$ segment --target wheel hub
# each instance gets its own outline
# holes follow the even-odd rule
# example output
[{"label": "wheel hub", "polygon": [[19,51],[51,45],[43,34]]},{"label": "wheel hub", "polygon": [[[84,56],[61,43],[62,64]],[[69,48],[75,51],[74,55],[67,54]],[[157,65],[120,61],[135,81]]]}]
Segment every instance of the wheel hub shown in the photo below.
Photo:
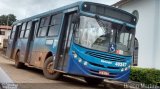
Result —
[{"label": "wheel hub", "polygon": [[47,66],[47,72],[50,74],[54,74],[55,71],[53,69],[54,65],[53,62],[50,62]]}]

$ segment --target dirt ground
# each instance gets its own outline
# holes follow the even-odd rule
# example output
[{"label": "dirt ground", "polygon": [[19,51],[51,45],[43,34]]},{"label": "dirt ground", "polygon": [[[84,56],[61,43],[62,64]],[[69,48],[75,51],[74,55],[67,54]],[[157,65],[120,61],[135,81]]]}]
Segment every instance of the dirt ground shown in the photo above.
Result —
[{"label": "dirt ground", "polygon": [[60,80],[54,80],[46,79],[43,75],[43,74],[42,70],[37,69],[33,68],[27,67],[23,69],[19,69],[15,68],[14,63],[15,62],[11,61],[4,56],[5,55],[0,54],[0,66],[8,75],[15,83],[17,83],[20,89],[120,89],[120,87],[105,83],[98,85],[99,86],[88,85],[82,78],[69,76],[68,75],[64,75]]}]

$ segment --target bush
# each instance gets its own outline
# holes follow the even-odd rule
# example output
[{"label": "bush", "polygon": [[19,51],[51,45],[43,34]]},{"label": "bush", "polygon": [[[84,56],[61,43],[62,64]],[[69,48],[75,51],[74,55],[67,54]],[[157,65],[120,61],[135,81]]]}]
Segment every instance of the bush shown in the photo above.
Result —
[{"label": "bush", "polygon": [[160,70],[155,69],[151,68],[146,68],[132,67],[131,70],[130,78],[131,80],[143,83],[148,84],[152,84],[160,86]]}]

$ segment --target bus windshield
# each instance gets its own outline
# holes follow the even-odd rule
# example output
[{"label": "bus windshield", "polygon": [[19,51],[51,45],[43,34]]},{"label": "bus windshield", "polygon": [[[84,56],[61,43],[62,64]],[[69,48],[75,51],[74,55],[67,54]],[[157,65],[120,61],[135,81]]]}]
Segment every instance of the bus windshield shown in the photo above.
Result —
[{"label": "bus windshield", "polygon": [[[96,50],[108,52],[115,53],[123,55],[131,55],[131,48],[133,43],[132,42],[134,41],[132,41],[134,37],[134,30],[131,28],[118,24],[107,21],[102,20],[98,20],[95,18],[84,16],[80,16],[80,22],[77,24],[79,25],[76,29],[74,37],[74,41],[75,43],[84,47]],[[109,45],[113,45],[113,47],[111,46]],[[112,49],[112,50],[109,49],[113,48]]]}]

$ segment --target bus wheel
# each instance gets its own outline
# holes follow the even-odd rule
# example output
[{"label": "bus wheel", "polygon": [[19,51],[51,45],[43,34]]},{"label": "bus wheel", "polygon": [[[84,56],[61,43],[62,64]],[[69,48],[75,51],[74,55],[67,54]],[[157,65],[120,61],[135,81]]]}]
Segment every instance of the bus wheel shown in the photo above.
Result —
[{"label": "bus wheel", "polygon": [[88,77],[86,77],[84,78],[86,82],[90,85],[97,85],[103,82],[104,80],[105,79],[94,78]]},{"label": "bus wheel", "polygon": [[44,63],[43,72],[45,77],[49,79],[55,79],[53,80],[59,79],[62,75],[62,73],[58,72],[53,70],[54,64],[53,57],[51,56],[52,57],[48,57]]},{"label": "bus wheel", "polygon": [[24,67],[24,63],[20,62],[19,61],[20,56],[20,52],[17,52],[15,58],[15,66],[18,68],[20,68]]}]

